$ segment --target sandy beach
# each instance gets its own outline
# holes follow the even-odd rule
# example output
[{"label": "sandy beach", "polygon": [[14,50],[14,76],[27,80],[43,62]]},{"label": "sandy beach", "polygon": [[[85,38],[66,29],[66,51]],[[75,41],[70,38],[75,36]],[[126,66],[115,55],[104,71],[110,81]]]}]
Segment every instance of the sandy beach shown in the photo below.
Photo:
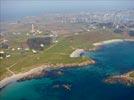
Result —
[{"label": "sandy beach", "polygon": [[52,69],[56,68],[69,67],[74,67],[79,66],[77,67],[84,66],[91,64],[94,64],[96,62],[92,60],[89,60],[78,64],[77,63],[67,64],[60,64],[52,65],[54,64],[46,65],[42,65],[39,67],[34,68],[29,71],[22,73],[16,74],[9,77],[5,78],[4,79],[0,81],[0,89],[13,82],[15,82],[23,78],[29,77],[30,75],[31,78],[35,76],[40,76],[42,74],[43,70],[51,69],[52,67]]},{"label": "sandy beach", "polygon": [[112,40],[100,41],[102,42],[93,43],[94,46],[98,46],[105,45],[113,43],[121,42],[128,41],[134,41],[134,39],[110,39]]},{"label": "sandy beach", "polygon": [[42,72],[43,69],[49,68],[49,66],[42,66],[35,68],[30,70],[30,71],[23,73],[16,74],[9,77],[5,78],[4,79],[0,81],[0,88],[2,88],[10,83],[14,82],[22,78],[30,75],[33,74]]}]

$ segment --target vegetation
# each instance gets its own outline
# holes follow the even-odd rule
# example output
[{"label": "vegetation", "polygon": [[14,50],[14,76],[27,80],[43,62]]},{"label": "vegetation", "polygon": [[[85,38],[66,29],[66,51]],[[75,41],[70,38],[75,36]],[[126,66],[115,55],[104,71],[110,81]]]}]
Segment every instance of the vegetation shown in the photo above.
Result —
[{"label": "vegetation", "polygon": [[134,78],[134,72],[133,72],[129,74],[129,76]]},{"label": "vegetation", "polygon": [[[118,34],[114,34],[111,32],[110,31],[91,31],[91,32],[83,32],[76,35],[77,34],[69,35],[69,36],[59,37],[58,43],[55,43],[50,46],[45,48],[43,51],[41,51],[36,54],[32,53],[31,49],[30,51],[25,51],[25,52],[18,51],[18,50],[12,51],[10,49],[6,51],[10,53],[12,57],[0,60],[0,75],[1,76],[0,79],[2,79],[4,77],[12,74],[8,72],[7,68],[10,68],[11,71],[13,71],[14,73],[19,73],[19,72],[27,71],[27,70],[30,70],[31,68],[37,67],[43,64],[60,64],[80,63],[80,62],[90,60],[90,58],[80,57],[80,58],[71,58],[69,56],[74,50],[78,48],[82,48],[84,49],[87,50],[93,47],[92,43],[115,38],[125,38]],[[16,39],[13,39],[14,37],[13,36],[11,41],[13,40],[13,42],[11,42],[11,44],[14,44],[13,46],[15,47],[17,47],[19,43],[17,41],[19,40],[19,37],[17,38],[17,41],[15,41]],[[23,38],[25,42],[26,38],[24,38],[24,35],[22,40],[22,37],[20,37],[22,42],[23,42]],[[15,46],[15,42],[17,42]]]}]

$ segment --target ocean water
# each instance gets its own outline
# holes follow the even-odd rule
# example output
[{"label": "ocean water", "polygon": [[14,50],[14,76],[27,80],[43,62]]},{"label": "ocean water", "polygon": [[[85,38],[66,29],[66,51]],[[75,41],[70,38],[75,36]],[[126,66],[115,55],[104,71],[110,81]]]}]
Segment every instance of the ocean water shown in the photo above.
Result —
[{"label": "ocean water", "polygon": [[[116,43],[104,46],[94,52],[88,52],[87,51],[86,56],[90,57],[95,60],[96,60],[96,64],[83,67],[75,68],[64,68],[55,70],[48,72],[47,76],[45,76],[41,78],[35,79],[19,82],[13,83],[9,85],[0,91],[0,100],[134,100],[134,86],[127,86],[123,84],[108,84],[103,81],[107,78],[107,77],[112,75],[116,75],[127,72],[133,69],[134,69],[134,42],[124,42],[122,43]],[[69,85],[69,89],[68,89],[64,87],[65,85]],[[59,70],[61,74],[56,74],[59,73]]]}]

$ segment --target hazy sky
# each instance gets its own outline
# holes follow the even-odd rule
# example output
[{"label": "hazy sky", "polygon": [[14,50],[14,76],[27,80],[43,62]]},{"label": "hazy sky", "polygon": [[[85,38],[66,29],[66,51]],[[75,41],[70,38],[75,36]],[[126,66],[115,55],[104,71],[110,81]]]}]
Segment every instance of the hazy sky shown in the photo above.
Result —
[{"label": "hazy sky", "polygon": [[98,10],[117,9],[129,9],[134,8],[134,0],[67,0],[69,1],[65,0],[32,0],[0,0],[1,9],[1,20],[5,19],[9,19],[22,17],[27,16],[41,14],[47,12],[64,12],[77,11],[81,11]]}]

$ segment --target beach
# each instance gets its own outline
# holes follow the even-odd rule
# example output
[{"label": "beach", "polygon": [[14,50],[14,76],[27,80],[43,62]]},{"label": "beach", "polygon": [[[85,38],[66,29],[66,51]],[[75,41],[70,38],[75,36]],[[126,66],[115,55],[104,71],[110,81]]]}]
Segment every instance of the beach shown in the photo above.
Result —
[{"label": "beach", "polygon": [[128,41],[129,42],[130,41],[131,42],[132,41],[133,43],[134,39],[110,39],[112,40],[100,41],[102,42],[93,43],[94,46],[98,46],[105,45],[113,43],[121,42]]},{"label": "beach", "polygon": [[77,63],[67,64],[55,64],[57,65],[50,64],[46,65],[42,65],[36,68],[31,69],[31,70],[26,72],[13,75],[9,77],[7,77],[0,81],[0,89],[1,89],[7,85],[13,82],[15,82],[19,80],[24,79],[31,78],[29,79],[40,76],[41,75],[42,75],[44,70],[52,69],[66,67],[78,67],[85,66],[90,64],[94,64],[96,62],[92,60],[89,60],[78,64]]}]

